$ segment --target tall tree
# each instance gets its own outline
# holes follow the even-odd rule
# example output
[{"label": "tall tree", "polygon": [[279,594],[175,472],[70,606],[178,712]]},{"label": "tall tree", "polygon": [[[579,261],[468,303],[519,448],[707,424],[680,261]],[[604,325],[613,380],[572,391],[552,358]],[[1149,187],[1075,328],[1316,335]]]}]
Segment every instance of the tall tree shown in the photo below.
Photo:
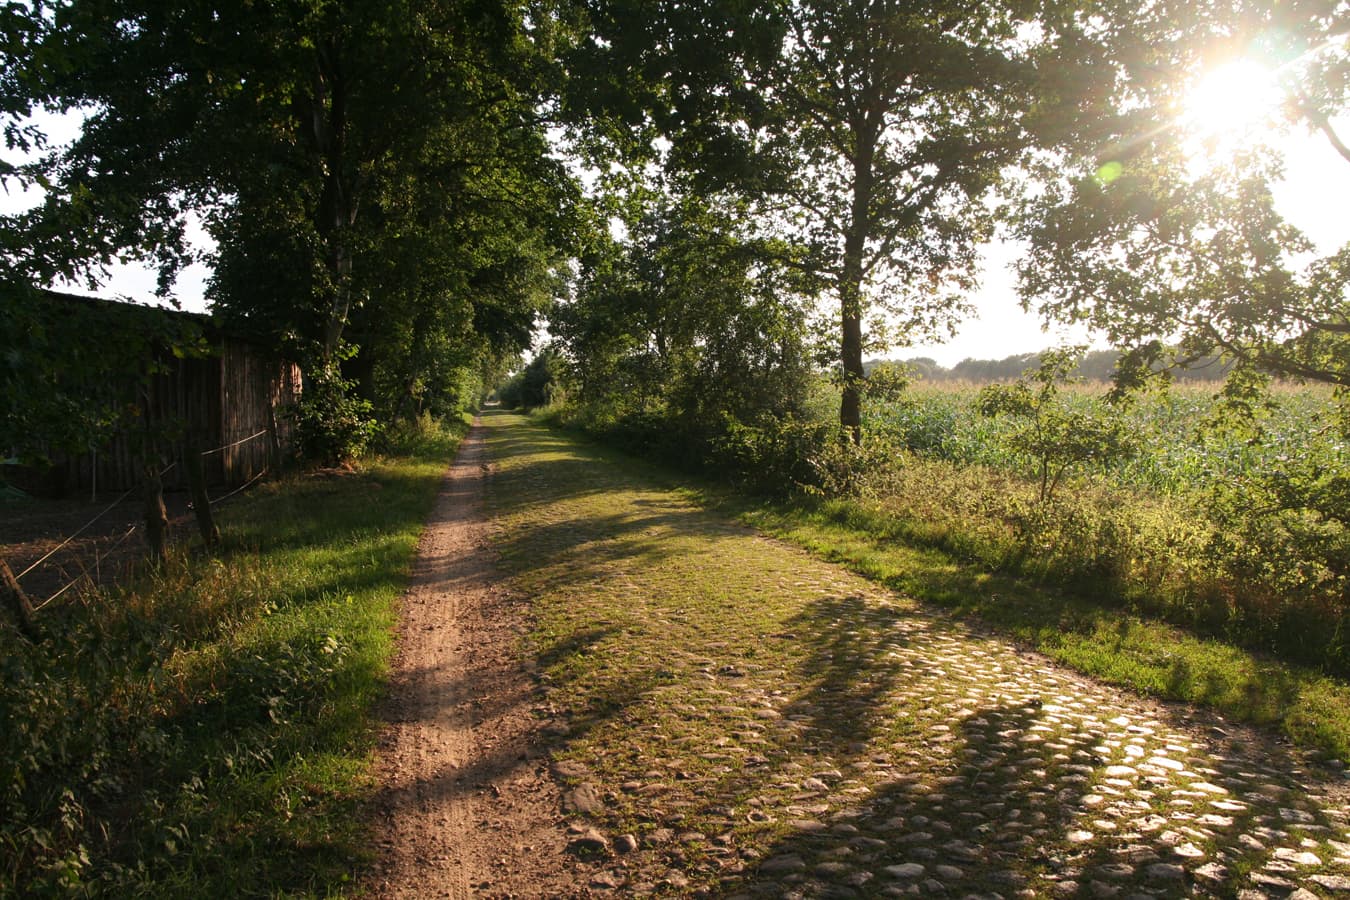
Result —
[{"label": "tall tree", "polygon": [[[49,33],[30,73],[39,100],[62,109],[89,111],[83,134],[68,151],[45,165],[52,188],[45,205],[14,223],[24,242],[10,260],[37,281],[79,274],[122,253],[157,259],[166,279],[192,255],[183,238],[183,211],[203,210],[222,249],[214,300],[300,345],[324,368],[336,362],[355,309],[380,303],[379,288],[357,268],[388,252],[390,244],[444,225],[447,217],[408,219],[443,206],[480,219],[518,217],[521,204],[566,205],[566,197],[523,188],[510,204],[497,202],[504,184],[562,184],[557,164],[549,161],[538,110],[555,74],[542,44],[550,19],[513,3],[418,0],[395,2],[296,0],[273,4],[151,3],[140,0],[69,0],[54,6]],[[492,194],[477,208],[461,199]]]},{"label": "tall tree", "polygon": [[581,402],[599,401],[612,414],[660,419],[669,435],[702,440],[724,427],[728,419],[743,422],[799,412],[810,362],[806,347],[804,309],[792,272],[779,263],[783,252],[737,233],[738,208],[720,206],[704,197],[657,195],[631,224],[626,242],[604,241],[582,259],[574,298],[554,311],[550,329],[572,360]]},{"label": "tall tree", "polygon": [[[933,328],[962,310],[962,298],[974,281],[978,242],[988,234],[989,222],[979,201],[1019,143],[1014,117],[1005,114],[1002,100],[1020,93],[1012,89],[999,96],[993,86],[1007,79],[1007,59],[995,49],[1001,16],[964,18],[955,12],[895,3],[826,3],[801,4],[788,10],[788,35],[774,64],[750,75],[771,105],[765,118],[763,149],[778,157],[786,177],[764,212],[784,216],[787,230],[809,246],[837,301],[842,395],[839,422],[857,435],[861,427],[865,317],[874,310],[900,316],[904,334]],[[884,324],[873,315],[874,332]]]},{"label": "tall tree", "polygon": [[634,6],[651,49],[645,52],[624,36],[636,26],[617,23],[591,57],[607,55],[616,69],[632,73],[648,117],[628,117],[671,135],[670,163],[698,172],[697,183],[733,186],[754,200],[753,213],[766,232],[795,242],[837,307],[834,323],[842,388],[840,422],[856,437],[860,434],[864,352],[893,338],[905,343],[950,325],[962,312],[977,275],[978,246],[992,231],[990,192],[1031,145],[1065,138],[1073,129],[1065,115],[1096,91],[1096,59],[1107,51],[1089,36],[1097,26],[1094,16],[1045,4],[906,3],[899,0],[785,0],[772,4],[683,4],[670,13],[613,1],[598,4],[596,22],[624,23],[615,6]]}]

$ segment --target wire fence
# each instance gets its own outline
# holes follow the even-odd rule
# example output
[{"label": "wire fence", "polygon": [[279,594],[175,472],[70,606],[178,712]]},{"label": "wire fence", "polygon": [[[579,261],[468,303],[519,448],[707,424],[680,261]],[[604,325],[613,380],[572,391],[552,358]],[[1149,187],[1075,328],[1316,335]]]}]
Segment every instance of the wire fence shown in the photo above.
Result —
[{"label": "wire fence", "polygon": [[203,458],[216,453],[219,453],[248,442],[268,433],[267,428],[247,437],[233,442],[218,448],[201,452]]},{"label": "wire fence", "polygon": [[269,472],[265,466],[261,471],[242,485],[227,494],[209,501],[211,505],[215,505],[234,496],[252,485],[263,477]]},{"label": "wire fence", "polygon": [[[15,576],[16,583],[37,568],[85,532],[139,489],[134,487],[124,493],[41,557]],[[269,469],[265,467],[243,484],[226,494],[209,501],[210,505],[214,506],[236,495],[254,484],[268,473]],[[199,453],[202,458],[231,449],[268,434],[265,429],[245,438]],[[110,546],[100,553],[95,552],[95,567],[141,527],[133,524]],[[34,613],[48,605],[88,576],[83,573],[42,601],[33,605]],[[161,478],[176,466],[177,462],[171,463],[158,473]]]}]

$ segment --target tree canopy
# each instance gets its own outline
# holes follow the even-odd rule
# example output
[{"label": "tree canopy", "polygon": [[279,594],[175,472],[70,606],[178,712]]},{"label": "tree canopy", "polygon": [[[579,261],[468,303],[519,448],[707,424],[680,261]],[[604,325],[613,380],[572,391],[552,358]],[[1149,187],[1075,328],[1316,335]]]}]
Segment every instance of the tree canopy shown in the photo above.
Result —
[{"label": "tree canopy", "polygon": [[[1050,318],[1089,323],[1127,351],[1127,374],[1136,376],[1170,359],[1183,362],[1219,353],[1239,363],[1239,372],[1274,374],[1350,387],[1350,247],[1322,251],[1279,212],[1273,189],[1285,172],[1274,136],[1291,130],[1318,133],[1350,163],[1336,120],[1350,98],[1350,58],[1344,43],[1346,24],[1333,3],[1301,2],[1285,4],[1243,4],[1230,10],[1230,30],[1223,37],[1191,45],[1188,57],[1170,70],[1169,86],[1138,106],[1135,133],[1066,160],[1043,192],[1025,204],[1019,230],[1030,249],[1020,268],[1024,295]],[[1257,74],[1256,95],[1234,101],[1256,106],[1197,124],[1186,95],[1207,68],[1233,72],[1238,64]]]},{"label": "tree canopy", "polygon": [[[764,382],[759,395],[770,413],[800,408],[803,388],[771,359],[830,372],[840,389],[839,423],[857,439],[867,382],[864,356],[944,332],[963,316],[979,274],[979,247],[1005,225],[1026,243],[1023,294],[1048,316],[1097,326],[1145,371],[1175,346],[1183,357],[1229,356],[1256,370],[1346,384],[1348,251],[1320,254],[1279,215],[1270,196],[1279,165],[1259,147],[1198,168],[1186,134],[1184,97],[1206,68],[1238,53],[1268,61],[1283,90],[1282,122],[1321,133],[1350,162],[1337,122],[1349,84],[1344,21],[1326,0],[1067,4],[796,0],[754,3],[579,0],[533,3],[420,0],[158,5],[141,0],[65,0],[2,11],[0,99],[8,152],[0,176],[45,189],[44,204],[0,219],[0,270],[12,284],[100,278],[101,267],[126,256],[158,264],[164,284],[198,252],[186,238],[189,214],[200,215],[217,244],[210,295],[216,313],[304,359],[313,374],[348,380],[387,413],[411,414],[463,393],[464,373],[494,369],[529,345],[554,298],[569,297],[552,318],[555,335],[586,391],[621,370],[639,408],[654,385],[670,407],[716,415],[740,403],[726,373]],[[70,147],[44,151],[28,112],[77,112],[86,125]],[[675,401],[675,385],[702,393]],[[563,160],[562,133],[577,159]]]},{"label": "tree canopy", "polygon": [[595,3],[595,17],[605,39],[586,59],[608,58],[612,70],[632,73],[647,112],[638,116],[628,93],[619,113],[669,138],[667,165],[686,174],[698,190],[728,190],[747,200],[746,213],[762,235],[778,238],[798,252],[792,263],[817,277],[815,293],[832,301],[833,365],[842,385],[840,424],[858,434],[866,352],[940,333],[962,317],[978,275],[978,248],[994,232],[996,191],[1027,153],[1092,131],[1093,117],[1071,115],[1092,109],[1114,78],[1115,43],[1092,39],[1096,16],[1050,3],[1040,5],[813,1],[751,5],[695,4],[658,12],[619,2]]},{"label": "tree canopy", "polygon": [[805,314],[792,270],[776,262],[778,251],[742,234],[736,224],[738,210],[712,205],[700,198],[663,196],[631,225],[627,244],[604,240],[582,259],[574,299],[555,310],[550,329],[575,362],[576,391],[583,402],[603,399],[610,408],[644,414],[669,414],[680,431],[709,435],[728,417],[747,422],[763,415],[788,415],[799,411],[810,363],[804,348]]},{"label": "tree canopy", "polygon": [[315,377],[359,350],[362,361],[348,364],[366,394],[401,408],[418,407],[429,385],[448,378],[445,370],[515,354],[530,344],[535,320],[553,292],[554,274],[572,239],[573,183],[551,151],[545,130],[560,76],[550,48],[556,17],[515,4],[425,0],[163,5],[132,0],[71,0],[18,17],[27,53],[2,84],[12,122],[32,108],[77,112],[86,118],[74,143],[18,170],[48,188],[44,204],[3,221],[5,269],[14,281],[99,280],[101,267],[120,257],[152,261],[160,267],[162,290],[197,251],[185,238],[188,212],[199,214],[217,243],[210,297],[217,313],[304,360]]}]

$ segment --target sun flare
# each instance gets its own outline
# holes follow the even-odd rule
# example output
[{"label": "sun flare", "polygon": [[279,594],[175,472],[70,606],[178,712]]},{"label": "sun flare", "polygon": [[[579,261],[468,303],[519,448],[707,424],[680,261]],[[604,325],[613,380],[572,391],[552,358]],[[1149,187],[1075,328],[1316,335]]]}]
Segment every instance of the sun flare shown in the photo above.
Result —
[{"label": "sun flare", "polygon": [[1221,65],[1204,76],[1192,90],[1186,100],[1183,118],[1192,134],[1204,140],[1239,141],[1255,134],[1267,124],[1280,105],[1281,93],[1275,72],[1253,60],[1239,59]]}]

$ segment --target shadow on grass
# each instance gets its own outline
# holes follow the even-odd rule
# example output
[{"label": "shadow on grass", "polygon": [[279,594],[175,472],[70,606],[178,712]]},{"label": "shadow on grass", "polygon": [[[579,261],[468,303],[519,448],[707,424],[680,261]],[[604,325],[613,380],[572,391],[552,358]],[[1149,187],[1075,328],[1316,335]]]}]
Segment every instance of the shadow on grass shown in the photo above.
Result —
[{"label": "shadow on grass", "polygon": [[[545,559],[554,572],[547,576],[547,586],[551,588],[584,583],[601,576],[614,563],[625,560],[655,567],[680,552],[651,532],[666,534],[677,532],[699,515],[694,509],[681,512],[637,517],[625,514],[602,516],[584,516],[532,527],[529,532],[499,540],[496,545],[503,566],[510,570],[521,571],[537,569]],[[568,556],[567,565],[561,565],[559,559]]]},{"label": "shadow on grass", "polygon": [[809,721],[819,742],[830,752],[849,751],[868,741],[887,724],[878,716],[883,700],[893,693],[898,678],[915,676],[897,652],[909,646],[909,632],[899,625],[914,618],[901,610],[852,596],[820,599],[806,603],[788,622],[789,635],[809,655],[795,674],[804,680],[808,688],[783,711],[787,717]]},{"label": "shadow on grass", "polygon": [[[190,895],[217,889],[240,896],[271,896],[279,892],[312,890],[343,882],[363,853],[359,793],[329,782],[320,759],[339,757],[367,739],[367,705],[382,669],[366,647],[331,644],[316,637],[273,633],[248,642],[247,652],[231,653],[198,670],[190,684],[180,685],[181,702],[119,740],[116,793],[102,795],[94,813],[119,823],[99,853],[136,871],[161,895]],[[165,841],[197,841],[210,847],[210,853],[186,857]]]},{"label": "shadow on grass", "polygon": [[[606,493],[614,488],[615,473],[633,470],[643,466],[631,458],[602,446],[583,443],[577,438],[532,425],[518,415],[501,412],[483,418],[489,457],[504,467],[504,474],[525,488],[508,492],[494,492],[490,502],[497,515],[512,515],[525,508]],[[644,481],[651,475],[644,472]]]},{"label": "shadow on grass", "polygon": [[574,656],[585,653],[617,633],[617,629],[610,627],[604,628],[593,628],[571,635],[540,650],[536,656],[536,664],[542,669],[548,670]]},{"label": "shadow on grass", "polygon": [[[745,528],[713,521],[698,506],[660,495],[630,497],[623,512],[572,513],[555,520],[534,521],[522,532],[502,531],[493,543],[503,568],[516,573],[551,569],[540,589],[554,589],[603,577],[612,565],[625,561],[646,566],[660,566],[674,554],[685,552],[670,545],[670,535],[695,532],[711,543],[727,536],[746,534]],[[487,503],[495,516],[508,519],[521,511],[584,503],[589,498],[610,496],[614,491],[632,489],[615,475],[615,466],[632,465],[599,450],[579,449],[572,441],[549,437],[550,433],[534,427],[509,429],[505,436],[489,435],[490,455],[510,460],[496,477],[510,482],[510,489],[493,491]]]},{"label": "shadow on grass", "polygon": [[1176,657],[1170,663],[1166,676],[1164,696],[1203,704],[1215,708],[1224,709],[1240,720],[1263,725],[1279,725],[1296,702],[1311,679],[1279,666],[1262,667],[1257,673],[1237,681],[1226,678],[1214,670],[1198,671],[1186,658]]}]

